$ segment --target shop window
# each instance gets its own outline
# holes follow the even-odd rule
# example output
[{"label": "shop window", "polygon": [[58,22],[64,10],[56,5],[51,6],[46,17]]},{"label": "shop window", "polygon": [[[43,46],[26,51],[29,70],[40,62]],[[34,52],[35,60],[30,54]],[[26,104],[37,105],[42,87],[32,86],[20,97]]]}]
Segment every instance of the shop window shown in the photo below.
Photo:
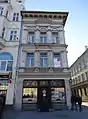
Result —
[{"label": "shop window", "polygon": [[37,88],[23,88],[23,103],[37,103]]},{"label": "shop window", "polygon": [[57,103],[65,103],[65,89],[63,88],[52,88],[51,91],[51,101]]}]

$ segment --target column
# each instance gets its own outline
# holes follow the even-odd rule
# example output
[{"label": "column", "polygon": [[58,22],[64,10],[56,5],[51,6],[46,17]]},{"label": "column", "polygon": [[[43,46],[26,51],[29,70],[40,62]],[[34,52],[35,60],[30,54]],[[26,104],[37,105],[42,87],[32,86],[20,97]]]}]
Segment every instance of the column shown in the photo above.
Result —
[{"label": "column", "polygon": [[9,82],[8,87],[8,88],[6,96],[6,105],[13,105],[14,92],[14,79],[12,79],[11,85]]},{"label": "column", "polygon": [[40,65],[40,54],[37,50],[34,55],[34,59],[35,67],[39,67]]},{"label": "column", "polygon": [[53,38],[52,40],[52,34],[51,30],[48,30],[47,33],[47,41],[48,43],[52,43],[53,41],[52,42]]},{"label": "column", "polygon": [[[23,81],[20,79],[16,79],[17,81],[16,82],[16,86],[15,99],[15,107],[17,110],[21,110],[22,106],[22,96],[23,92],[22,91],[23,85]],[[17,76],[17,78],[18,78],[18,77]]]},{"label": "column", "polygon": [[35,41],[36,43],[40,43],[40,31],[37,29],[35,32]]},{"label": "column", "polygon": [[65,44],[65,37],[64,30],[60,30],[58,34],[59,36],[58,35],[60,43],[61,44]]},{"label": "column", "polygon": [[53,57],[53,53],[54,52],[50,51],[48,53],[48,67],[54,67]]},{"label": "column", "polygon": [[21,51],[20,60],[20,67],[25,67],[26,63],[26,54],[28,54],[24,51]]},{"label": "column", "polygon": [[66,96],[66,103],[69,110],[71,107],[71,90],[69,82],[69,78],[67,79],[65,79],[65,84]]},{"label": "column", "polygon": [[67,55],[67,51],[62,51],[60,55],[61,55],[61,63],[62,67],[68,67],[68,62]]},{"label": "column", "polygon": [[26,29],[25,28],[22,32],[22,43],[27,43],[28,41],[28,30]]}]

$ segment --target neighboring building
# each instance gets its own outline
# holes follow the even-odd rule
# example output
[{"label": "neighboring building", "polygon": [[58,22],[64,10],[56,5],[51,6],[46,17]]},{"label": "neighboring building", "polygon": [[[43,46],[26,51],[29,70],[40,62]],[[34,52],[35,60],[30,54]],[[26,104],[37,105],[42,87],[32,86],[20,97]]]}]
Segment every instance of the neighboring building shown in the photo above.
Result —
[{"label": "neighboring building", "polygon": [[29,11],[23,11],[21,12],[22,20],[22,37],[20,45],[19,62],[19,69],[17,78],[16,82],[15,103],[16,108],[21,109],[21,108],[33,110],[38,108],[39,109],[47,109],[51,108],[56,109],[63,108],[63,106],[71,107],[70,106],[70,89],[69,84],[70,74],[68,70],[67,49],[66,51],[67,46],[65,42],[64,26],[67,18],[68,14],[67,12],[59,12]]},{"label": "neighboring building", "polygon": [[71,76],[71,82],[72,86],[71,84],[72,92],[75,93],[76,95],[80,94],[78,95],[82,96],[83,101],[87,101],[88,103],[88,49],[86,49],[86,51],[79,57],[78,58],[71,66],[70,68]]},{"label": "neighboring building", "polygon": [[[0,94],[5,94],[6,96],[6,104],[11,105],[13,104],[14,92],[14,88],[16,72],[17,59],[18,53],[18,49],[20,37],[21,20],[20,11],[24,9],[24,4],[23,6],[24,0],[0,0]],[[12,79],[8,81],[9,78]],[[10,77],[9,75],[10,73]]]}]

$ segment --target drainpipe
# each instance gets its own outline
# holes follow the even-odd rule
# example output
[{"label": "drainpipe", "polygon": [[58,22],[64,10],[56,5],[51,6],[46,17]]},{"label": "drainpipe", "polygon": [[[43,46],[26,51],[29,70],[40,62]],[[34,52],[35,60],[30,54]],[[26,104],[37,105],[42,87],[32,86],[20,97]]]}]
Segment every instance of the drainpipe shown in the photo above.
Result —
[{"label": "drainpipe", "polygon": [[[21,20],[20,31],[19,41],[18,50],[17,57],[16,68],[16,72],[14,84],[14,97],[16,93],[16,82],[18,75],[19,66],[20,62],[20,57],[21,49],[20,50],[21,46],[22,33],[22,22]],[[15,99],[15,97],[13,98]],[[15,102],[15,100],[13,101]]]}]

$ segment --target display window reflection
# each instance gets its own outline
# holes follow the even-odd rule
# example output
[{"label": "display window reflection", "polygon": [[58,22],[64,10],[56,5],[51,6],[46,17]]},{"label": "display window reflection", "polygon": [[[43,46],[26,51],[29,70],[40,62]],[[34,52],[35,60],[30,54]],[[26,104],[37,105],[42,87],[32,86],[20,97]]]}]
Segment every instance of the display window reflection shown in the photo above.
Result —
[{"label": "display window reflection", "polygon": [[65,97],[66,99],[65,94],[65,89],[63,88],[51,88],[51,101],[54,102],[61,103],[65,103]]},{"label": "display window reflection", "polygon": [[23,103],[37,103],[37,88],[23,88]]}]

